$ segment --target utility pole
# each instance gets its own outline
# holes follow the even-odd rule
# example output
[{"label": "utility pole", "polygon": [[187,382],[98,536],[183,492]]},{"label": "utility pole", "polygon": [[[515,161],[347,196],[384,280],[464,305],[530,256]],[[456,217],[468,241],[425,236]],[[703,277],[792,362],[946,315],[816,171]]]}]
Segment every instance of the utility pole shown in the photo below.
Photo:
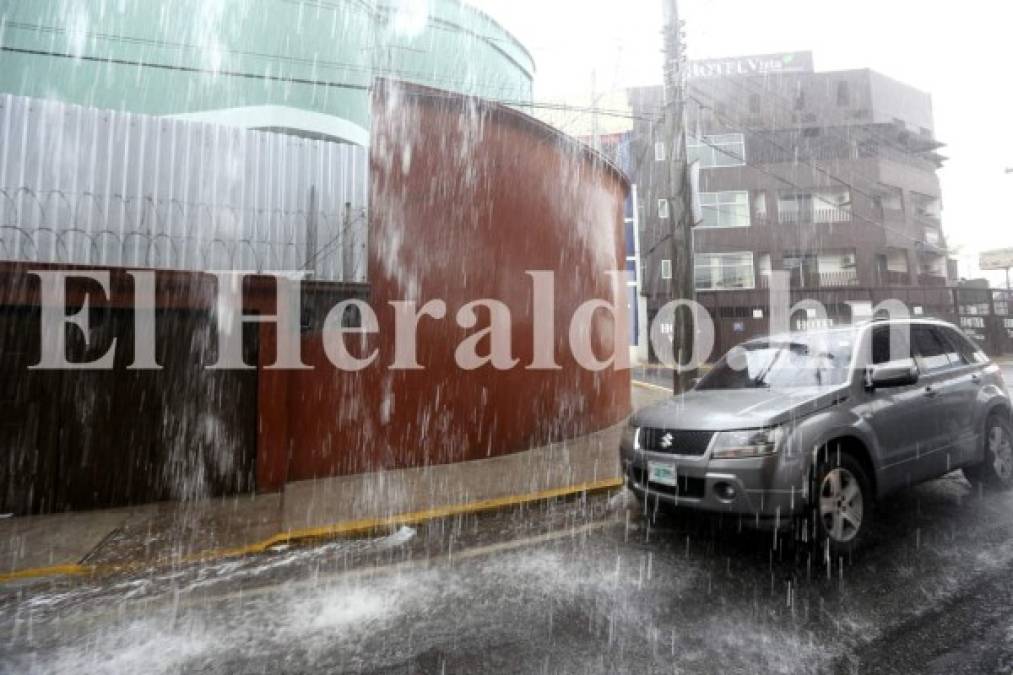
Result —
[{"label": "utility pole", "polygon": [[[686,85],[681,22],[679,18],[678,0],[663,0],[665,65],[664,70],[664,140],[670,152],[668,190],[669,214],[671,230],[670,243],[670,258],[672,262],[672,277],[669,290],[671,300],[695,300],[694,256],[692,242],[692,217],[691,196],[686,146]],[[684,364],[692,361],[695,327],[692,314],[687,308],[680,308],[673,317],[673,350],[677,363]],[[676,371],[673,382],[674,392],[679,393],[690,389],[696,372]]]},{"label": "utility pole", "polygon": [[[1011,286],[1010,267],[1006,267],[1005,272],[1006,290],[1009,291],[1011,290]],[[1013,167],[1009,167],[1005,169],[1005,175],[1013,174]]]}]

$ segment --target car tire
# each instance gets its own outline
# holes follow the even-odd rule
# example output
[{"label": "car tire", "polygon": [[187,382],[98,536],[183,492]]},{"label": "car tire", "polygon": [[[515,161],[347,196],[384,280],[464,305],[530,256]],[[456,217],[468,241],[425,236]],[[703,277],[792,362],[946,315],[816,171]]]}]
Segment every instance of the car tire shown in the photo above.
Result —
[{"label": "car tire", "polygon": [[991,413],[986,421],[983,439],[983,459],[980,463],[963,468],[964,475],[971,482],[993,490],[1010,490],[1013,486],[1013,429],[1007,417],[998,413]]},{"label": "car tire", "polygon": [[811,539],[825,559],[832,561],[841,556],[849,556],[861,547],[867,538],[873,517],[874,499],[872,484],[865,467],[852,453],[832,443],[819,451],[810,494],[810,526]]}]

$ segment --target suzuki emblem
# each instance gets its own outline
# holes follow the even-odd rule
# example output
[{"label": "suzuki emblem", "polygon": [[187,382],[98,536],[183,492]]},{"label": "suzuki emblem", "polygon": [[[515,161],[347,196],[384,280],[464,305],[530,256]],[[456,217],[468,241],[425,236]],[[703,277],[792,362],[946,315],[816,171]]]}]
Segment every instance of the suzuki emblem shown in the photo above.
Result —
[{"label": "suzuki emblem", "polygon": [[674,437],[671,432],[667,432],[660,440],[660,446],[664,449],[668,449],[672,447],[674,439]]}]

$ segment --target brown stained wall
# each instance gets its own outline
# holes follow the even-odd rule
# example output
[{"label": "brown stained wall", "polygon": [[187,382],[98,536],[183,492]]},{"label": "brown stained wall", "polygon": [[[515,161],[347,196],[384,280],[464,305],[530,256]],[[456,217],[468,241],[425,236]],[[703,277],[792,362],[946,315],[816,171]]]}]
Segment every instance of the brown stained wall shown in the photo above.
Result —
[{"label": "brown stained wall", "polygon": [[[304,339],[304,359],[315,370],[280,374],[265,372],[266,379],[288,377],[287,402],[292,455],[285,478],[292,480],[370,470],[452,462],[506,454],[595,431],[620,421],[630,408],[629,371],[610,368],[595,374],[578,366],[568,346],[569,319],[579,305],[595,298],[619,304],[620,343],[613,345],[613,319],[603,311],[596,315],[592,332],[596,352],[603,358],[628,351],[624,286],[615,291],[606,271],[624,269],[623,207],[628,185],[616,170],[589,151],[526,116],[512,110],[419,87],[380,83],[374,96],[369,267],[371,303],[379,315],[380,333],[366,341],[381,354],[375,366],[357,374],[339,373],[327,364],[318,334]],[[461,329],[453,319],[461,306],[480,297],[503,301],[512,312],[512,350],[521,363],[506,372],[487,367],[469,372],[458,369],[453,350],[466,337],[488,325],[488,313],[481,309],[477,328]],[[532,282],[525,270],[555,271],[555,355],[559,371],[527,370],[532,360]],[[419,371],[392,371],[394,332],[390,301],[415,300],[419,306],[436,297],[447,301],[447,318],[421,320],[418,336]],[[261,443],[261,461],[279,450],[278,441]],[[261,489],[278,485],[282,477],[261,473]],[[287,389],[262,380],[260,393]]]},{"label": "brown stained wall", "polygon": [[[359,373],[337,372],[324,355],[319,329],[329,308],[344,298],[362,296],[361,286],[309,282],[303,286],[303,300],[315,329],[302,337],[303,359],[312,371],[271,370],[277,339],[273,324],[252,327],[260,367],[250,382],[243,373],[222,375],[244,394],[221,398],[222,413],[249,411],[249,422],[235,421],[247,445],[256,444],[256,486],[259,491],[277,490],[287,481],[392,468],[444,463],[502,455],[599,430],[623,419],[630,407],[629,371],[610,368],[595,373],[578,366],[567,343],[571,316],[582,303],[597,299],[618,305],[618,344],[613,344],[614,323],[610,314],[599,310],[591,328],[593,346],[600,358],[628,353],[625,286],[614,288],[607,271],[624,269],[623,206],[629,186],[620,173],[586,148],[526,116],[509,109],[422,88],[381,83],[375,94],[369,263],[370,303],[378,312],[380,333],[363,340],[361,353],[377,348],[377,364]],[[453,351],[465,338],[488,326],[488,313],[480,309],[478,327],[461,329],[453,319],[464,304],[483,298],[500,300],[512,311],[512,354],[520,363],[506,372],[487,367],[468,372],[457,368]],[[394,355],[394,321],[390,301],[425,301],[438,298],[448,303],[445,319],[423,319],[417,335],[419,371],[389,371]],[[158,271],[155,303],[159,309],[209,317],[216,294],[212,276],[192,272]],[[526,270],[555,272],[554,357],[559,370],[527,370],[533,358],[532,281]],[[70,265],[0,263],[0,307],[37,307],[39,286],[29,269],[86,269]],[[179,369],[143,385],[153,392],[176,390],[180,376],[199,388],[214,378],[198,371],[208,355],[195,354],[168,318],[162,327],[178,367],[192,367],[184,377]],[[133,298],[133,279],[114,267],[108,299],[92,283],[77,279],[68,283],[68,304],[78,307],[87,295],[91,307],[130,308]],[[252,276],[244,282],[244,313],[275,314],[274,279]],[[108,494],[107,505],[165,498],[157,489],[166,462],[137,456],[150,474],[132,495]],[[139,428],[158,429],[160,417],[204,410],[191,398],[163,402]],[[107,437],[113,421],[141,419],[122,410],[89,419],[90,429]],[[53,488],[50,502],[23,508],[43,512],[75,499]],[[85,373],[89,386],[107,399],[117,388]],[[79,449],[54,446],[53,457],[75,458]],[[127,363],[129,340],[122,340],[120,359]],[[165,443],[152,439],[153,453]],[[134,392],[126,400],[147,400]],[[9,428],[22,434],[13,417]]]}]

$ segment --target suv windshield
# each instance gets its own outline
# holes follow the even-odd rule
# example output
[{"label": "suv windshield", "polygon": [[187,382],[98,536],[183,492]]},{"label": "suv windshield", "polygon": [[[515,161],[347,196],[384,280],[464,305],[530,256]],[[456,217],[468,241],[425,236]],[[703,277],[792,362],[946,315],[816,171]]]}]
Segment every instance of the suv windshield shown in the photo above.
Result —
[{"label": "suv windshield", "polygon": [[795,336],[788,338],[753,341],[732,349],[697,385],[697,390],[722,390],[733,389],[822,387],[842,385],[848,381],[854,337],[850,332],[838,333],[823,333]]}]

